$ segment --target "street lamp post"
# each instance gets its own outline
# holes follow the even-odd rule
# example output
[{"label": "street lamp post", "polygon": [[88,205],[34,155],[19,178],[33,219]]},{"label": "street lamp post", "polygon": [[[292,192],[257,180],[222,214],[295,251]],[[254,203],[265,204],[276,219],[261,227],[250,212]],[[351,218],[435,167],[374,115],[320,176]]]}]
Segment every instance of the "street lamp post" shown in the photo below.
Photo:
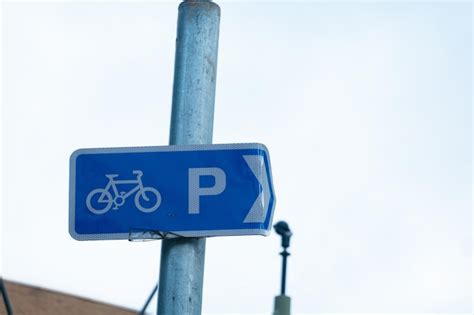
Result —
[{"label": "street lamp post", "polygon": [[290,313],[291,301],[290,297],[286,295],[286,285],[287,263],[287,259],[290,254],[287,250],[290,245],[290,240],[292,233],[288,225],[285,221],[280,221],[274,225],[274,228],[277,234],[278,234],[282,237],[282,241],[281,246],[283,247],[283,251],[279,254],[282,256],[282,265],[281,288],[280,295],[275,297],[274,308],[273,315],[289,315]]}]

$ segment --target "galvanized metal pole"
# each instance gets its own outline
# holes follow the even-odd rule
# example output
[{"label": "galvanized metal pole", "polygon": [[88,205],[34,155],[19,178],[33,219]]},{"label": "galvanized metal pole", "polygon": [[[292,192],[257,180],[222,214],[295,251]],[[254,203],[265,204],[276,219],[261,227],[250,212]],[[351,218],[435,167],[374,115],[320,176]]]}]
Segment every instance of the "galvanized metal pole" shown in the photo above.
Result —
[{"label": "galvanized metal pole", "polygon": [[[220,14],[220,9],[218,5],[209,1],[188,1],[181,2],[179,8],[176,47],[172,112],[170,132],[170,144],[208,144],[212,142],[217,60]],[[158,314],[163,315],[201,314],[205,250],[205,238],[177,238],[163,240],[162,244],[158,301]]]}]

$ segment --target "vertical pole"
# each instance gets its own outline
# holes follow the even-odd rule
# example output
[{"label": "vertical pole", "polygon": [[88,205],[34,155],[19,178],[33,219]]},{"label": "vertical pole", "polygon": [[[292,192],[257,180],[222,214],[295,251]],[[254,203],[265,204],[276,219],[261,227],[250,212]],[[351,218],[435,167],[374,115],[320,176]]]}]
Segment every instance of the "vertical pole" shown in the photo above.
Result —
[{"label": "vertical pole", "polygon": [[2,294],[3,299],[5,306],[7,314],[8,315],[13,315],[13,311],[11,305],[8,295],[6,287],[4,284],[3,280],[0,276],[0,290]]},{"label": "vertical pole", "polygon": [[146,301],[144,305],[138,314],[139,315],[143,315],[145,314],[148,307],[148,306],[153,298],[153,297],[156,293],[158,289],[158,285],[155,285],[154,289],[153,290]]},{"label": "vertical pole", "polygon": [[287,258],[290,254],[286,251],[286,247],[281,254],[282,256],[282,269],[281,288],[281,295],[285,295],[286,293],[286,278],[287,262]]},{"label": "vertical pole", "polygon": [[282,241],[281,246],[283,247],[283,251],[279,254],[282,256],[282,269],[281,286],[281,290],[280,295],[276,296],[274,302],[274,308],[273,315],[290,315],[291,309],[291,298],[286,295],[286,283],[287,263],[287,259],[290,254],[287,250],[290,245],[290,240],[292,233],[288,225],[285,221],[280,221],[274,225],[275,231],[282,237]]},{"label": "vertical pole", "polygon": [[[170,130],[170,144],[212,144],[213,124],[218,44],[220,13],[220,9],[218,5],[210,1],[186,0],[179,5],[175,62],[171,125]],[[158,314],[163,315],[201,314],[205,250],[206,238],[176,238],[174,239],[164,239],[162,243],[158,303]]]}]

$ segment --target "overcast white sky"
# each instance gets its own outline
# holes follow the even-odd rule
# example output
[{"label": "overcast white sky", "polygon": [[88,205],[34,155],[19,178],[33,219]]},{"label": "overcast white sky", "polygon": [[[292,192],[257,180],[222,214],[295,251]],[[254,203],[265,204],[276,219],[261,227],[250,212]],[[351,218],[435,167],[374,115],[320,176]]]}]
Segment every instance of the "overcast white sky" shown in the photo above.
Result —
[{"label": "overcast white sky", "polygon": [[[468,3],[271,3],[220,2],[222,13],[214,133],[214,143],[262,142],[270,149],[277,200],[274,220],[286,219],[294,231],[289,257],[288,289],[295,313],[350,312],[472,313],[472,5]],[[177,11],[177,2],[5,3],[3,7],[2,76],[2,276],[9,279],[139,309],[158,279],[160,242],[130,243],[126,241],[77,242],[68,235],[68,156],[77,148],[154,145],[167,145],[169,128]],[[269,313],[279,288],[280,266],[280,239],[274,234],[268,237],[232,237],[208,239],[207,245],[203,309],[207,313]]]}]

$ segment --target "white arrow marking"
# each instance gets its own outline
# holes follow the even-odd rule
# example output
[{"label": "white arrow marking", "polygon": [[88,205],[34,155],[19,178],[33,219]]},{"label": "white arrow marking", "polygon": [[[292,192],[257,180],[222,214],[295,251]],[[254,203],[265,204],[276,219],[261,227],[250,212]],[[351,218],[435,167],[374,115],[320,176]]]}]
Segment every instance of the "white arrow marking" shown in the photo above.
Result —
[{"label": "white arrow marking", "polygon": [[262,188],[261,189],[258,196],[252,206],[244,220],[243,223],[263,223],[266,218],[268,210],[270,195],[270,189],[268,181],[267,171],[265,165],[263,156],[257,155],[245,155],[243,157],[260,184]]}]

